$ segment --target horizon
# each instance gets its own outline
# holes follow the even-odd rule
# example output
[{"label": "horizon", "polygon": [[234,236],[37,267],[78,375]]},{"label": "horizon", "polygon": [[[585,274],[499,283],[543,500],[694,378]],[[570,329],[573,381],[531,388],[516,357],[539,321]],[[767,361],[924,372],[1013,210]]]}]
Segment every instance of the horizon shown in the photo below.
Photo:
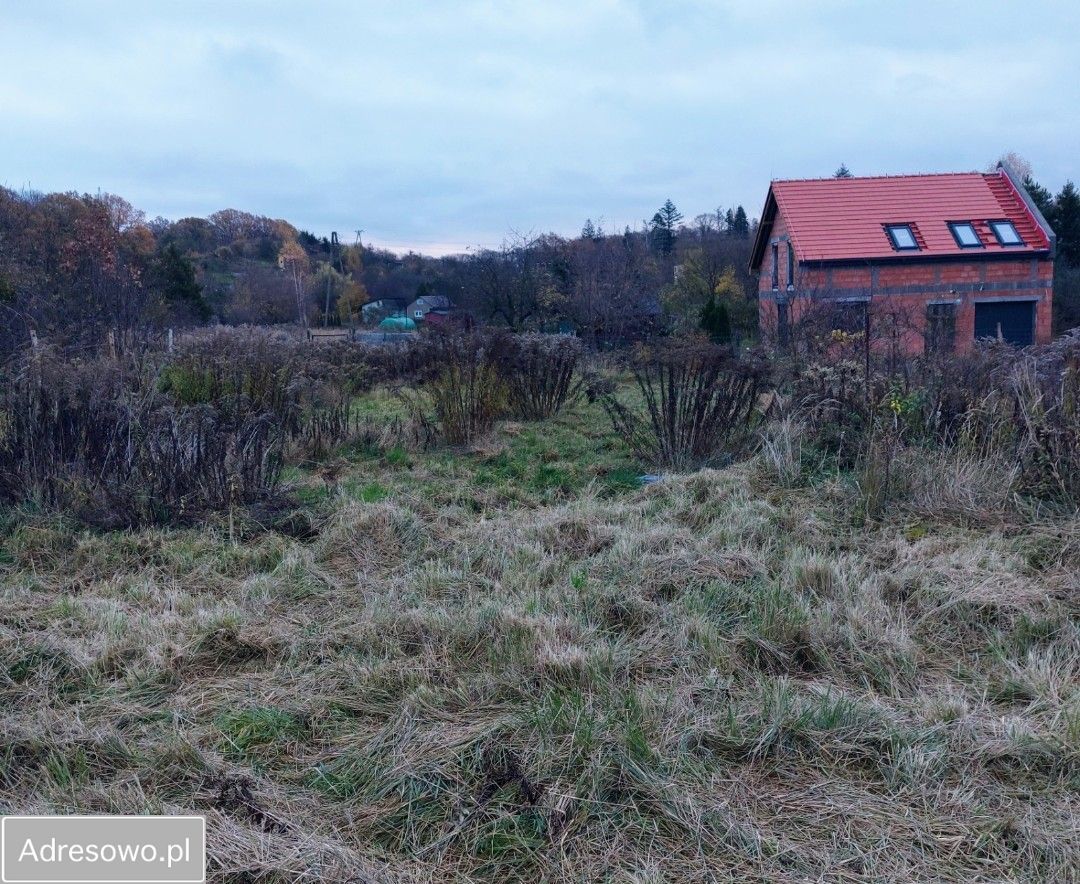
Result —
[{"label": "horizon", "polygon": [[[1073,174],[1071,145],[1080,142],[1080,121],[1065,111],[1080,99],[1078,64],[1066,37],[1080,25],[1080,10],[1066,3],[1050,3],[1033,29],[1029,15],[1003,2],[980,17],[918,1],[899,14],[833,1],[813,7],[774,0],[761,4],[684,2],[658,10],[649,4],[608,0],[505,7],[473,2],[449,9],[411,1],[393,8],[333,3],[314,16],[288,4],[148,9],[118,0],[92,10],[70,1],[7,11],[3,45],[11,73],[0,86],[0,105],[10,135],[0,146],[3,186],[47,192],[116,193],[153,218],[204,217],[227,207],[281,219],[318,235],[352,240],[361,229],[365,246],[439,256],[498,246],[512,232],[577,234],[588,217],[611,232],[638,228],[669,197],[690,221],[697,215],[742,204],[751,219],[759,216],[770,179],[830,176],[842,163],[858,176],[982,171],[1009,150],[1031,161],[1036,180],[1056,192]],[[1051,90],[1046,71],[1059,73]]]}]

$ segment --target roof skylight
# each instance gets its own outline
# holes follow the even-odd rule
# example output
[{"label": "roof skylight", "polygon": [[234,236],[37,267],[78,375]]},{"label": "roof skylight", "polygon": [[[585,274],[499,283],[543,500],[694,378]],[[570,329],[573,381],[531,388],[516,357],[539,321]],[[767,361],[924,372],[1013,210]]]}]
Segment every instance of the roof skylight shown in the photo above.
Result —
[{"label": "roof skylight", "polygon": [[982,242],[972,222],[949,222],[949,227],[958,246],[962,248],[975,248],[982,247]]},{"label": "roof skylight", "polygon": [[1023,241],[1012,222],[1007,220],[996,220],[988,222],[1000,245],[1004,246],[1023,245]]},{"label": "roof skylight", "polygon": [[918,250],[919,247],[912,228],[910,224],[889,224],[884,227],[895,249],[900,251],[909,250]]}]

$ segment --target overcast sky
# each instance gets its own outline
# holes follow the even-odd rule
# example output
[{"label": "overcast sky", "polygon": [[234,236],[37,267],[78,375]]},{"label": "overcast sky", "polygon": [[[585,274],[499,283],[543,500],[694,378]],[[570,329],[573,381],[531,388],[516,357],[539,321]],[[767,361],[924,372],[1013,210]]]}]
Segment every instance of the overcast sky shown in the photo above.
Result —
[{"label": "overcast sky", "polygon": [[347,243],[363,227],[365,243],[437,253],[497,244],[509,231],[577,233],[586,217],[603,218],[608,229],[638,224],[669,196],[687,216],[740,203],[757,216],[770,178],[830,175],[842,161],[856,174],[983,169],[1007,149],[1027,157],[1041,181],[1054,189],[1080,173],[1080,3],[1074,2],[708,2],[595,0],[495,2],[72,2],[0,0],[0,183],[10,188],[117,192],[152,216],[201,216],[229,206],[285,219],[322,235],[336,229]]}]

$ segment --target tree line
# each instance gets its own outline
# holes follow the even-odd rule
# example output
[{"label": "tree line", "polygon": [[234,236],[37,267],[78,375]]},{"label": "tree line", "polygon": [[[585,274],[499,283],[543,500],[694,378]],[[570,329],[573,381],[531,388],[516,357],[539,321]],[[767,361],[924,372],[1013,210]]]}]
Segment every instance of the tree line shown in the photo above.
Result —
[{"label": "tree line", "polygon": [[[578,236],[512,235],[496,248],[442,257],[388,251],[311,234],[285,221],[227,208],[205,218],[149,219],[124,199],[110,194],[20,193],[0,188],[0,357],[28,344],[33,334],[61,346],[132,348],[170,328],[214,322],[230,324],[360,325],[363,305],[373,300],[392,301],[403,307],[420,295],[445,295],[477,323],[503,326],[514,330],[572,330],[592,346],[614,346],[654,333],[701,328],[716,341],[737,342],[756,334],[756,285],[747,268],[755,224],[740,205],[686,218],[669,199],[635,229],[605,230],[602,222],[586,219]],[[1037,183],[1023,159],[1010,155],[1013,165],[1019,164],[1032,197],[1057,233],[1054,321],[1057,332],[1080,325],[1080,195],[1070,180],[1055,195]],[[836,176],[852,174],[842,165]]]},{"label": "tree line", "polygon": [[516,331],[570,329],[597,346],[615,344],[672,327],[698,326],[707,303],[723,304],[734,325],[750,323],[753,286],[746,269],[753,226],[741,206],[700,215],[687,223],[670,199],[636,229],[609,231],[589,218],[576,238],[551,234],[510,236],[498,247],[443,258],[391,252],[310,234],[284,221],[228,208],[204,218],[150,219],[118,195],[14,192],[0,187],[0,357],[28,344],[34,334],[59,346],[133,348],[171,328],[214,322],[230,324],[359,324],[365,302],[392,299],[403,306],[422,294],[443,294],[480,323],[500,325]]}]

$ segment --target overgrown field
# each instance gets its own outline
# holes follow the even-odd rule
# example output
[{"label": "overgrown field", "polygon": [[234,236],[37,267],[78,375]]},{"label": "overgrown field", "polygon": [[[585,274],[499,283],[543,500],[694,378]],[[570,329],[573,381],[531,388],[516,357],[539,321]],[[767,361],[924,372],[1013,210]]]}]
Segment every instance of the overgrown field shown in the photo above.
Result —
[{"label": "overgrown field", "polygon": [[[466,445],[422,447],[373,431],[320,459],[284,468],[291,510],[210,515],[193,526],[92,530],[46,509],[0,509],[0,810],[12,813],[205,813],[213,881],[713,881],[1077,880],[1080,850],[1080,519],[1020,506],[991,469],[941,453],[896,460],[906,490],[868,514],[865,481],[853,470],[801,452],[792,426],[781,427],[760,453],[723,469],[672,473],[645,487],[636,478],[646,470],[597,404],[581,400],[544,422],[501,422]],[[375,390],[352,406],[370,427],[394,427],[400,400]]]}]

